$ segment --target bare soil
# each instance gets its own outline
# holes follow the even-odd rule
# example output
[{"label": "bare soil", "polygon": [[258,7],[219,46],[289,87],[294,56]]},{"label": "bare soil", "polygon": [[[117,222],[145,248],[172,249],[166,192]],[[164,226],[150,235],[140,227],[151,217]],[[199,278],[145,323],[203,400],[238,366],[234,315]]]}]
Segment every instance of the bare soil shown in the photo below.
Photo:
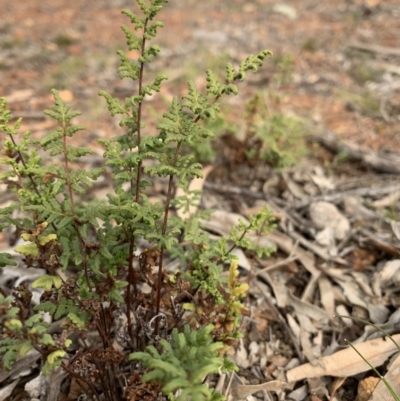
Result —
[{"label": "bare soil", "polygon": [[[283,96],[280,105],[282,111],[299,115],[336,132],[340,137],[374,149],[400,149],[400,101],[398,53],[400,46],[400,29],[399,6],[397,0],[384,0],[323,1],[310,0],[278,2],[270,0],[245,1],[241,0],[218,0],[195,1],[172,1],[166,5],[161,18],[166,25],[157,41],[163,50],[155,66],[170,75],[170,82],[159,96],[152,100],[152,106],[157,113],[165,98],[182,93],[184,80],[210,67],[224,68],[224,61],[230,59],[238,63],[245,55],[265,49],[271,49],[275,56],[256,76],[251,87],[246,87],[240,100],[257,90],[264,92],[277,87],[274,76],[287,73],[291,78],[277,86]],[[119,26],[130,22],[119,10],[133,6],[131,1],[46,1],[12,2],[1,0],[2,18],[0,22],[0,94],[11,99],[11,106],[16,112],[27,116],[25,123],[31,126],[33,115],[27,111],[41,111],[50,105],[49,89],[53,87],[70,91],[74,99],[73,106],[82,110],[84,123],[98,135],[109,135],[114,130],[102,101],[98,102],[97,93],[102,88],[114,94],[128,95],[133,88],[127,80],[120,81],[115,71],[119,61],[114,51],[119,48],[125,49],[124,36]],[[378,51],[368,51],[352,46],[357,44],[379,46]],[[286,14],[277,11],[277,7],[284,4],[291,7]],[[240,112],[242,108],[239,99],[232,103]],[[198,79],[200,87],[205,80]]]},{"label": "bare soil", "polygon": [[[200,88],[205,86],[205,74],[199,75],[208,68],[224,70],[224,63],[230,60],[237,64],[248,54],[268,48],[275,54],[257,74],[249,77],[249,84],[239,85],[240,95],[227,101],[231,115],[227,118],[235,122],[241,122],[246,102],[257,92],[278,112],[302,117],[312,127],[335,131],[340,140],[375,151],[400,151],[400,5],[398,0],[288,0],[283,3],[271,0],[171,0],[159,17],[166,24],[156,42],[162,49],[160,56],[149,68],[149,75],[164,73],[171,77],[161,92],[148,101],[147,116],[150,120],[147,126],[150,132],[165,110],[166,101],[185,92],[185,80],[193,78]],[[104,101],[96,95],[101,89],[122,98],[132,95],[136,85],[119,78],[116,72],[119,62],[116,49],[126,49],[121,24],[129,25],[129,20],[119,11],[133,6],[134,1],[114,0],[76,0],[68,2],[60,0],[30,0],[25,2],[0,0],[0,96],[6,96],[15,115],[24,117],[22,129],[29,129],[38,137],[54,124],[42,115],[42,111],[52,106],[51,88],[60,89],[64,99],[83,112],[79,120],[88,128],[77,141],[92,143],[101,153],[101,147],[95,143],[96,138],[113,136],[120,126],[110,117]],[[287,362],[282,360],[286,346],[288,354],[294,355],[292,342],[272,308],[258,306],[257,321],[246,335],[245,345],[267,341],[272,330],[280,342],[280,353],[265,370],[249,367],[241,371],[242,377],[255,384],[272,378],[272,370]],[[352,263],[363,273],[378,260],[397,256],[396,251],[381,248],[374,244],[363,248],[363,255],[352,253]],[[338,400],[355,400],[359,380],[348,379],[340,392],[330,394]],[[307,285],[308,274],[292,274],[287,284],[296,294]],[[313,393],[302,399],[315,400],[328,399],[326,395]],[[321,151],[319,159],[333,160]],[[292,263],[288,263],[285,274],[291,272]],[[396,305],[390,305],[392,314]],[[263,293],[259,288],[254,294]],[[367,257],[374,260],[368,264]],[[233,183],[225,182],[228,187]]]}]

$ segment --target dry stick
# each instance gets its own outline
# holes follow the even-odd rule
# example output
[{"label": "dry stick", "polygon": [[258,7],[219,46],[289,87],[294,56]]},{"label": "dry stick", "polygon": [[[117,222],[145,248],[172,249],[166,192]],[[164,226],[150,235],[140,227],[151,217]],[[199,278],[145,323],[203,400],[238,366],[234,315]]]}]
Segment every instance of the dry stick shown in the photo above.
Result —
[{"label": "dry stick", "polygon": [[[304,359],[303,357],[296,338],[294,334],[279,310],[274,304],[271,300],[269,295],[264,293],[265,294],[263,294],[268,304],[274,312],[278,317],[288,334],[291,339],[297,355],[301,362],[302,363],[304,363]],[[256,285],[259,287],[258,283],[256,281]]]},{"label": "dry stick", "polygon": [[[273,197],[273,201],[277,203],[288,203],[287,208],[301,209],[307,206],[312,202],[324,201],[333,202],[339,201],[346,197],[353,196],[370,196],[383,195],[400,190],[400,183],[391,185],[376,187],[365,187],[348,190],[340,192],[335,192],[330,194],[314,196],[298,202],[285,202],[281,199]],[[205,182],[203,187],[221,193],[223,193],[248,196],[255,199],[269,200],[270,198],[268,195],[261,192],[255,192],[245,188],[211,183],[209,182]]]},{"label": "dry stick", "polygon": [[369,196],[384,195],[396,191],[400,191],[400,184],[396,184],[392,185],[388,185],[383,187],[364,187],[345,191],[341,192],[337,192],[330,194],[312,197],[293,205],[294,209],[301,209],[307,206],[312,202],[322,201],[333,202],[337,202],[347,197],[352,196]]},{"label": "dry stick", "polygon": [[235,186],[218,184],[205,181],[204,186],[205,188],[213,190],[220,193],[225,193],[238,195],[243,196],[243,195],[248,196],[252,198],[259,199],[264,199],[262,200],[268,199],[268,196],[262,192],[255,192],[250,190],[246,188]]},{"label": "dry stick", "polygon": [[227,397],[230,391],[232,385],[233,379],[235,373],[233,372],[230,376],[230,378],[225,392],[225,396]]},{"label": "dry stick", "polygon": [[270,199],[272,200],[268,200],[268,203],[273,211],[277,211],[279,213],[283,214],[286,219],[288,220],[296,227],[301,231],[306,233],[314,238],[316,232],[316,228],[311,224],[303,218],[295,211],[291,210],[290,213],[285,209],[288,209],[277,205],[275,200]]},{"label": "dry stick", "polygon": [[324,249],[319,246],[314,244],[299,234],[293,231],[292,232],[288,234],[306,248],[310,250],[319,257],[327,262],[332,261],[347,266],[348,262],[345,260],[339,257],[331,257]]},{"label": "dry stick", "polygon": [[281,266],[297,260],[300,257],[296,254],[294,254],[296,247],[297,249],[298,242],[297,240],[290,255],[286,258],[285,259],[273,264],[266,267],[262,269],[257,271],[254,276],[257,276],[263,273],[270,272],[268,271],[274,270]]},{"label": "dry stick", "polygon": [[310,135],[309,140],[317,142],[336,153],[345,152],[348,157],[353,160],[362,162],[378,172],[400,174],[400,155],[395,152],[375,152],[367,148],[358,147],[345,141],[341,141],[334,131],[324,130],[316,134]]},{"label": "dry stick", "polygon": [[0,294],[5,298],[7,298],[7,293],[2,289],[4,288],[0,287]]},{"label": "dry stick", "polygon": [[371,52],[383,54],[388,55],[400,56],[400,48],[389,47],[385,46],[370,44],[365,44],[360,42],[354,41],[347,46],[354,48]]}]

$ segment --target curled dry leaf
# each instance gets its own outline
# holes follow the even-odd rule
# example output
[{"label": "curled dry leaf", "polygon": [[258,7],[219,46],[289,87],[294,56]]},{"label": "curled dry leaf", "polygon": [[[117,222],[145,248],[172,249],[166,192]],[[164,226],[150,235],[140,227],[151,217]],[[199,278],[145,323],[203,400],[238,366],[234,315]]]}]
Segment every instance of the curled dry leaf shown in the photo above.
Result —
[{"label": "curled dry leaf", "polygon": [[17,385],[20,380],[21,379],[18,379],[14,381],[1,389],[0,390],[0,401],[4,401],[8,399],[11,395],[14,389]]},{"label": "curled dry leaf", "polygon": [[[370,366],[360,357],[354,349],[349,347],[329,356],[323,357],[319,360],[317,365],[314,366],[309,363],[301,365],[287,372],[287,378],[288,382],[296,382],[307,378],[324,376],[345,377],[353,376],[360,373],[370,370]],[[381,366],[386,360],[398,350],[394,344],[386,338],[378,338],[358,344],[354,346],[358,351],[372,366],[377,367]],[[400,342],[400,334],[393,336],[393,341]]]},{"label": "curled dry leaf", "polygon": [[318,285],[321,299],[321,303],[329,318],[329,319],[333,319],[335,312],[335,301],[334,294],[331,282],[324,276],[320,276],[318,279]]},{"label": "curled dry leaf", "polygon": [[285,181],[286,186],[289,191],[295,198],[303,200],[307,199],[307,195],[303,190],[300,185],[299,185],[295,182],[289,178],[288,174],[283,173],[282,175]]},{"label": "curled dry leaf", "polygon": [[374,277],[372,281],[372,288],[374,292],[377,296],[382,297],[383,295],[382,290],[392,285],[397,287],[400,283],[400,259],[395,259],[397,260],[392,260],[386,263],[383,267]]},{"label": "curled dry leaf", "polygon": [[[343,304],[339,304],[338,306],[337,304],[336,311],[337,315],[341,317],[342,322],[348,327],[354,326],[353,325],[353,321],[350,314],[346,308]],[[344,317],[349,317],[347,318],[342,318]]]},{"label": "curled dry leaf", "polygon": [[285,272],[279,271],[273,271],[268,273],[260,273],[261,277],[265,278],[271,286],[273,290],[276,300],[277,306],[280,308],[285,308],[289,303],[288,294],[288,290],[286,286],[286,281],[287,283],[288,276]]},{"label": "curled dry leaf", "polygon": [[328,321],[328,316],[326,312],[322,309],[314,305],[304,301],[296,297],[296,296],[289,292],[290,305],[295,309],[296,313],[305,315],[321,324],[326,324]]},{"label": "curled dry leaf", "polygon": [[307,252],[302,249],[298,247],[294,249],[294,242],[292,238],[285,234],[278,231],[274,231],[268,235],[268,239],[279,248],[279,249],[288,254],[290,254],[294,257],[296,256],[305,268],[312,276],[317,277],[322,273],[318,270],[315,265],[315,258],[311,253]]},{"label": "curled dry leaf", "polygon": [[314,183],[315,184],[321,189],[335,190],[336,185],[333,183],[332,178],[329,178],[323,175],[319,175],[315,174],[310,176],[312,177],[311,178]]},{"label": "curled dry leaf", "polygon": [[356,220],[369,219],[373,219],[378,217],[377,213],[365,207],[361,198],[354,196],[346,196],[343,200],[343,205],[346,215],[352,216],[352,218]]},{"label": "curled dry leaf", "polygon": [[400,198],[400,191],[398,190],[397,190],[376,201],[372,202],[372,206],[376,208],[383,208],[392,206],[396,204]]},{"label": "curled dry leaf", "polygon": [[334,232],[335,238],[339,240],[343,240],[346,236],[350,230],[350,224],[348,220],[337,208],[334,204],[327,202],[322,201],[320,202],[315,202],[311,204],[309,210],[311,219],[316,226],[320,229],[324,229],[328,227],[332,228]]}]

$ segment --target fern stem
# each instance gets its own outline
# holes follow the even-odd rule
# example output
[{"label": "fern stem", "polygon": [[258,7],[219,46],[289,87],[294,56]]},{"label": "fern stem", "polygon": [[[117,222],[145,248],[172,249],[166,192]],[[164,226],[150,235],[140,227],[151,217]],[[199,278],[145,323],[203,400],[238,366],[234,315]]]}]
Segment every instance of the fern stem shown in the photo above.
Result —
[{"label": "fern stem", "polygon": [[[137,288],[134,273],[133,262],[134,258],[133,254],[134,250],[134,238],[130,240],[129,251],[128,284],[126,296],[127,311],[128,329],[131,340],[133,342],[133,335],[131,317],[131,286],[133,284],[135,296],[137,296]],[[140,149],[141,143],[141,131],[142,109],[142,101],[139,101],[137,112],[137,142],[138,154],[142,153]],[[139,204],[140,198],[140,186],[142,165],[142,161],[140,160],[137,167],[135,198],[135,202]],[[143,85],[144,62],[140,62],[140,70],[138,82],[139,86],[138,92],[140,97]],[[143,34],[142,38],[141,55],[143,56],[145,50],[146,40]],[[146,32],[148,22],[148,18],[146,18],[142,32]],[[131,181],[131,191],[133,186]]]},{"label": "fern stem", "polygon": [[63,134],[63,144],[64,166],[65,176],[69,194],[70,199],[71,213],[74,218],[74,228],[77,234],[79,241],[80,250],[82,255],[82,261],[84,269],[85,279],[87,283],[89,290],[92,291],[92,287],[90,283],[88,272],[86,253],[86,244],[79,231],[78,223],[75,219],[75,212],[73,192],[72,187],[70,175],[70,170],[68,161],[67,136],[67,129],[65,119],[62,126]]},{"label": "fern stem", "polygon": [[[137,142],[138,152],[140,155],[141,135],[141,131],[142,109],[142,101],[140,101],[138,105],[137,130]],[[140,160],[137,167],[136,187],[135,196],[135,200],[137,204],[140,199],[140,185],[142,165],[142,161]],[[140,62],[140,70],[138,82],[139,86],[139,97],[142,93],[143,82],[144,62]],[[141,55],[143,57],[145,50],[146,40],[143,34],[142,38]],[[147,17],[144,24],[143,31],[145,34],[148,22],[148,18]]]},{"label": "fern stem", "polygon": [[[34,190],[37,195],[40,196],[40,193],[38,189],[36,184],[33,179],[32,174],[28,174],[28,177],[32,184]],[[18,155],[22,164],[23,165],[26,170],[27,168],[22,152],[19,149],[18,151]],[[14,146],[18,146],[17,145],[14,139],[13,135],[10,134],[10,138],[14,145]]]},{"label": "fern stem", "polygon": [[70,176],[70,172],[67,154],[67,145],[66,124],[67,123],[63,122],[63,147],[64,163],[65,165],[64,170],[65,172],[67,185],[70,198],[70,202],[72,215],[75,215],[74,202],[73,192],[72,189]]},{"label": "fern stem", "polygon": [[133,333],[131,317],[131,285],[133,285],[135,296],[137,296],[137,290],[136,281],[134,277],[133,261],[134,257],[133,253],[134,251],[134,239],[131,239],[129,246],[129,255],[128,278],[128,284],[126,294],[127,321],[128,325],[128,332],[132,342],[133,340]]},{"label": "fern stem", "polygon": [[[160,311],[161,303],[161,289],[162,281],[163,265],[163,261],[164,245],[160,251],[159,264],[157,284],[156,312],[156,315],[158,315]],[[174,176],[170,174],[169,179],[168,190],[164,212],[164,216],[162,228],[162,235],[165,235],[167,230],[167,225],[169,213],[169,209],[172,196],[173,182]],[[178,142],[173,161],[173,166],[175,166],[178,158],[181,146],[181,142]],[[156,336],[158,333],[159,325],[159,321],[158,317],[155,321],[155,327],[154,331]]]}]

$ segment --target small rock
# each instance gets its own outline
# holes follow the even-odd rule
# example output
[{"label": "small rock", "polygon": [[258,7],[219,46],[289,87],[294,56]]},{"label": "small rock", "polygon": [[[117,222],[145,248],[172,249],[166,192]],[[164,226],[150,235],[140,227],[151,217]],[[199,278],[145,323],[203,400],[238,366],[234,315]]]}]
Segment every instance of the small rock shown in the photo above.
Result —
[{"label": "small rock", "polygon": [[275,4],[272,8],[272,10],[276,13],[282,14],[283,15],[292,20],[294,20],[298,18],[298,14],[296,9],[293,7],[289,5],[281,3],[277,4]]},{"label": "small rock", "polygon": [[370,398],[372,393],[374,392],[375,388],[380,380],[380,379],[376,377],[370,376],[360,381],[358,387],[358,391],[356,401],[368,401]]}]

